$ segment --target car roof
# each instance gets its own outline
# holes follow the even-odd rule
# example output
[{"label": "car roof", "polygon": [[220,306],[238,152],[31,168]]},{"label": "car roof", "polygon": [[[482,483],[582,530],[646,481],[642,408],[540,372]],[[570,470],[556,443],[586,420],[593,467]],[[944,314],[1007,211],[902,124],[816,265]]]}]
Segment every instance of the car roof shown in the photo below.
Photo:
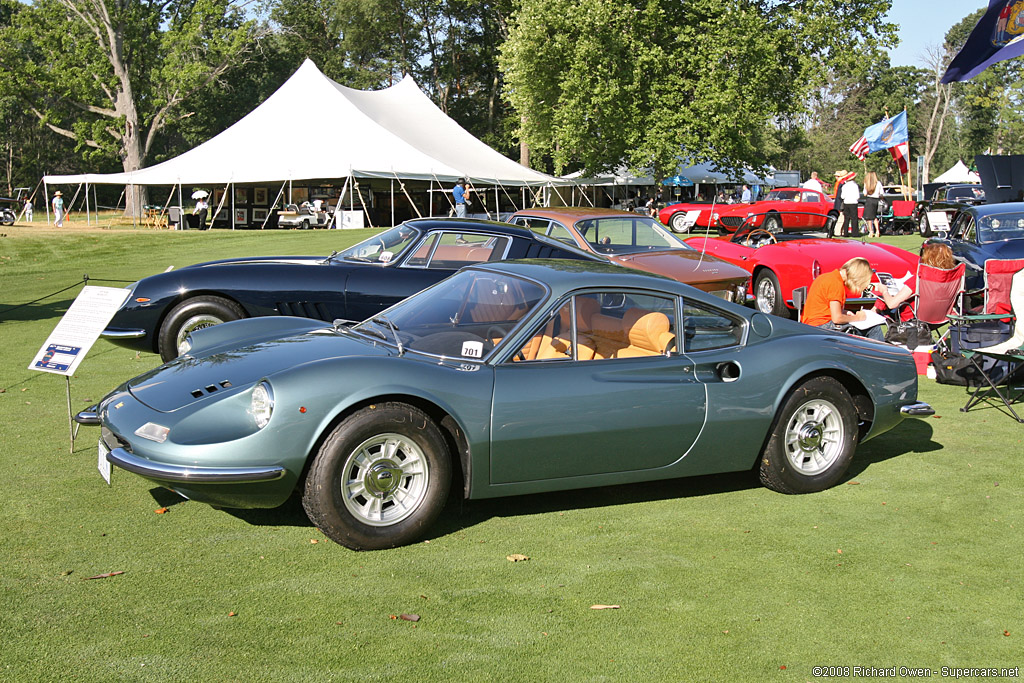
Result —
[{"label": "car roof", "polygon": [[607,262],[581,261],[554,259],[525,259],[500,262],[490,262],[469,266],[463,269],[480,269],[506,273],[539,281],[548,285],[556,294],[565,291],[582,287],[628,287],[654,289],[674,294],[702,294],[696,288],[664,276],[623,267]]},{"label": "car roof", "polygon": [[430,217],[432,218],[419,218],[407,220],[404,224],[413,226],[425,232],[430,230],[447,229],[463,229],[502,235],[515,236],[530,240],[534,239],[534,233],[527,229],[506,223],[479,219],[463,218]]},{"label": "car roof", "polygon": [[590,207],[540,207],[517,211],[513,216],[528,216],[546,218],[558,220],[569,220],[573,222],[586,219],[629,216],[630,217],[644,216],[633,212],[604,208]]}]

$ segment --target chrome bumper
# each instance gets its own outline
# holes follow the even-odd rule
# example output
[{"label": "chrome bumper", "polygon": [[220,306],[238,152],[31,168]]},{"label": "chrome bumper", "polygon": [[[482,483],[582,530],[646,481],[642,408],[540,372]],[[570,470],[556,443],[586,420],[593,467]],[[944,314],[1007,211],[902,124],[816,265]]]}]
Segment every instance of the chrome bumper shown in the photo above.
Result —
[{"label": "chrome bumper", "polygon": [[915,402],[917,403],[908,404],[900,407],[900,413],[905,416],[916,417],[932,416],[936,412],[929,404],[922,402]]},{"label": "chrome bumper", "polygon": [[109,339],[127,339],[144,338],[146,335],[146,330],[141,329],[106,328],[101,333],[101,337]]},{"label": "chrome bumper", "polygon": [[256,467],[210,468],[186,466],[158,463],[136,456],[122,448],[114,448],[106,456],[109,462],[121,468],[144,477],[164,481],[190,483],[253,483],[273,481],[283,478],[286,473],[285,468],[280,466]]},{"label": "chrome bumper", "polygon": [[84,425],[99,425],[100,421],[98,411],[98,406],[94,405],[80,412],[74,416],[74,421],[79,424]]}]

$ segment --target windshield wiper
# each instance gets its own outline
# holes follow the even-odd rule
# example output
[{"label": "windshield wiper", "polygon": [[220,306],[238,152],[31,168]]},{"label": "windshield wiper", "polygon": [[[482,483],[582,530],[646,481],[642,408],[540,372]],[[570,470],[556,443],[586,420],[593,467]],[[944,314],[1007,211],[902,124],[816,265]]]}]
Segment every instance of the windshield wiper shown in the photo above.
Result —
[{"label": "windshield wiper", "polygon": [[384,316],[378,316],[371,319],[373,322],[387,326],[391,331],[394,337],[398,350],[400,356],[404,355],[404,347],[398,333],[398,328],[391,320]]},{"label": "windshield wiper", "polygon": [[321,264],[327,264],[331,262],[340,252],[336,250],[334,250],[331,254],[322,261]]}]

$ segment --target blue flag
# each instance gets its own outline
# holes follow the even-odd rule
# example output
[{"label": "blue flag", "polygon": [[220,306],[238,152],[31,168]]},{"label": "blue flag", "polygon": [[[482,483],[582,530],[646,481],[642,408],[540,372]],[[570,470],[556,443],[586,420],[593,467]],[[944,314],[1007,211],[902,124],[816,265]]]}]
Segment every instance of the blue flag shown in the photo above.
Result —
[{"label": "blue flag", "polygon": [[990,0],[989,8],[972,31],[964,45],[951,62],[941,80],[942,83],[969,80],[994,63],[1024,54],[1024,0]]},{"label": "blue flag", "polygon": [[908,141],[907,115],[905,110],[898,115],[864,129],[864,137],[868,144],[868,151],[872,152],[887,149]]}]

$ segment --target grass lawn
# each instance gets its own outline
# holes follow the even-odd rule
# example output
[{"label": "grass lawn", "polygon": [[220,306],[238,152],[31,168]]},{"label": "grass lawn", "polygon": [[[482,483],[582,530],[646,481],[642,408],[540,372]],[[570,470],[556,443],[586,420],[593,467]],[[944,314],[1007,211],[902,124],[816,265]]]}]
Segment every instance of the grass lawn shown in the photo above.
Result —
[{"label": "grass lawn", "polygon": [[[847,482],[819,494],[787,497],[761,488],[749,473],[451,505],[426,541],[394,550],[356,554],[324,539],[294,501],[277,510],[227,511],[183,500],[117,468],[108,488],[96,470],[96,429],[83,428],[70,453],[64,378],[25,369],[79,288],[23,307],[7,310],[89,278],[131,281],[174,265],[243,254],[324,254],[355,242],[373,231],[181,232],[0,227],[0,462],[5,474],[0,489],[1,680],[380,680],[588,680],[807,681],[819,678],[813,667],[927,667],[937,679],[944,667],[1016,667],[1024,665],[1024,570],[1021,563],[1024,514],[1023,426],[991,407],[960,414],[964,391],[922,379],[920,396],[938,409],[934,418],[910,421],[859,448]],[[137,355],[100,339],[71,383],[73,408],[79,411],[124,380],[159,364],[157,355]],[[910,235],[885,240],[915,250],[921,239]],[[512,563],[506,557],[517,552],[530,559]]]}]

